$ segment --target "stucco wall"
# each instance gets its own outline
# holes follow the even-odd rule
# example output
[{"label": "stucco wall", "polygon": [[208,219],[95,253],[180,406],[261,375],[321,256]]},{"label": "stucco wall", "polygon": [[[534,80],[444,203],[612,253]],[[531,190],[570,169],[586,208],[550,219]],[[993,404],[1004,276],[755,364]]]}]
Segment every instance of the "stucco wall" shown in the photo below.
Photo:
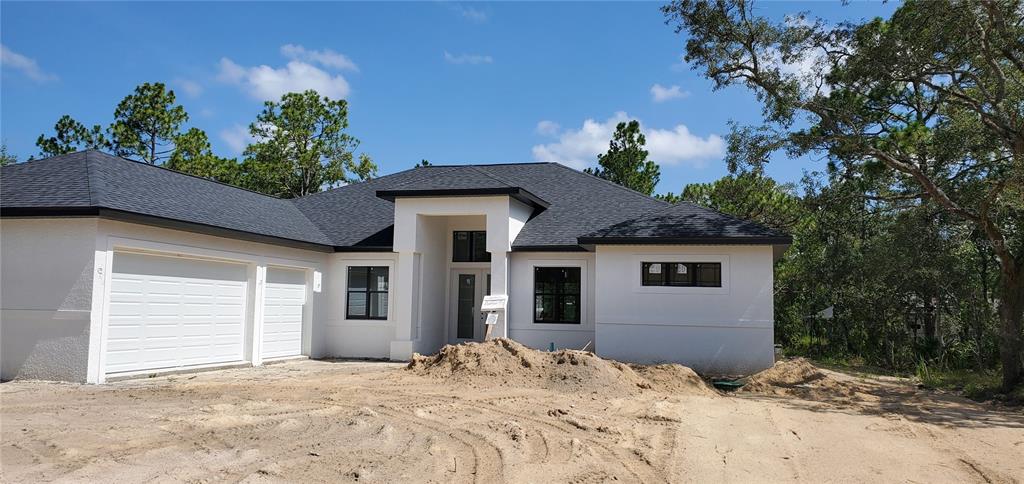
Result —
[{"label": "stucco wall", "polygon": [[[144,225],[91,218],[0,219],[0,355],[3,379],[22,378],[95,382],[103,380],[102,333],[105,296],[104,287],[116,252],[126,249],[189,257],[208,257],[250,264],[251,291],[247,298],[245,356],[256,363],[254,335],[260,332],[258,324],[257,270],[269,265],[305,269],[309,276],[324,269],[327,259],[326,253],[205,235]],[[303,353],[318,356],[314,343],[319,341],[325,315],[324,298],[310,288],[304,325]]]},{"label": "stucco wall", "polygon": [[[398,258],[396,253],[336,253],[329,256],[328,272],[325,276],[324,295],[326,302],[326,313],[316,356],[325,357],[388,358],[390,353],[390,343],[395,337],[395,321],[396,309],[394,304],[397,285],[395,280]],[[389,266],[389,299],[387,320],[346,320],[347,274],[349,266]]]},{"label": "stucco wall", "polygon": [[[539,349],[547,350],[552,342],[558,348],[582,349],[589,342],[593,351],[595,340],[595,254],[584,252],[513,252],[511,257],[510,272],[511,288],[509,305],[510,337],[528,346]],[[533,276],[536,266],[555,266],[580,267],[582,284],[581,293],[581,324],[534,324]]]},{"label": "stucco wall", "polygon": [[[643,363],[678,362],[707,373],[748,373],[771,366],[773,359],[773,260],[771,246],[598,246],[596,252],[596,333],[598,353],[606,357]],[[722,288],[675,287],[645,287],[640,284],[641,262],[722,262]]]},{"label": "stucco wall", "polygon": [[446,343],[445,339],[448,320],[446,303],[450,255],[451,219],[460,217],[441,217],[421,216],[420,229],[420,246],[422,251],[418,256],[419,267],[415,274],[418,280],[414,302],[418,306],[415,319],[417,323],[414,328],[415,351],[427,354],[435,352]]},{"label": "stucco wall", "polygon": [[79,381],[86,381],[97,225],[94,218],[70,218],[66,219],[0,219],[0,356],[3,380],[16,378]]}]

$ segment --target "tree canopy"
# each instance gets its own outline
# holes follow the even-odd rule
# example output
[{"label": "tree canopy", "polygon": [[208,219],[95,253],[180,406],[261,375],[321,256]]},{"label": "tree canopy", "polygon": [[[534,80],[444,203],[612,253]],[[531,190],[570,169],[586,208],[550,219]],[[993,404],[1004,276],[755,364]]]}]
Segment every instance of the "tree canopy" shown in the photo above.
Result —
[{"label": "tree canopy", "polygon": [[5,166],[11,164],[17,163],[17,159],[14,155],[9,153],[6,143],[2,143],[0,146],[0,166]]},{"label": "tree canopy", "polygon": [[163,83],[145,83],[136,87],[134,93],[125,97],[117,106],[114,112],[114,120],[109,129],[114,152],[120,156],[137,159],[152,164],[161,164],[172,156],[175,150],[175,140],[179,137],[181,125],[190,119],[184,108],[176,103],[175,93],[171,90],[167,90]]},{"label": "tree canopy", "polygon": [[[40,134],[36,143],[42,158],[88,149],[97,149],[189,174],[276,196],[294,197],[312,193],[343,183],[353,183],[375,178],[378,168],[366,152],[353,156],[359,141],[348,134],[347,101],[322,98],[314,91],[285,94],[279,102],[269,101],[249,129],[256,141],[247,147],[243,161],[215,155],[206,132],[195,126],[182,131],[189,117],[183,107],[177,104],[174,92],[158,82],[141,84],[120,102],[114,111],[114,120],[105,132],[98,124],[90,128],[68,115],[62,116],[55,125],[53,135]],[[11,163],[12,157],[3,159]]]},{"label": "tree canopy", "polygon": [[717,89],[736,85],[751,89],[763,106],[764,123],[754,126],[734,126],[729,141],[728,163],[733,170],[758,170],[776,150],[790,155],[825,154],[839,179],[852,181],[866,198],[940,208],[945,215],[973,227],[993,251],[999,263],[1000,346],[1004,388],[1009,388],[1022,381],[1022,314],[1024,310],[1024,241],[1019,230],[1024,221],[1024,41],[1021,1],[906,1],[890,18],[834,25],[799,14],[778,22],[758,15],[751,1],[742,0],[678,0],[662,8],[669,22],[687,35],[685,60],[714,82]]},{"label": "tree canopy", "polygon": [[645,149],[646,139],[640,129],[639,121],[633,120],[628,122],[620,122],[617,126],[607,152],[598,156],[598,168],[586,168],[586,172],[648,195],[652,194],[660,178],[660,168],[655,162],[648,159],[649,152]]},{"label": "tree canopy", "polygon": [[69,115],[63,115],[54,126],[55,135],[48,137],[42,134],[37,139],[36,144],[40,151],[40,156],[46,157],[59,155],[87,149],[110,150],[111,142],[106,138],[100,125],[95,125],[90,129]]},{"label": "tree canopy", "polygon": [[[267,101],[262,112],[250,126],[250,133],[256,141],[245,150],[246,159],[243,163],[243,184],[262,192],[288,198],[304,196],[344,183],[371,176],[377,171],[369,157],[362,157],[356,164],[353,153],[359,142],[345,131],[348,127],[348,105],[346,100],[332,100],[311,90],[300,93],[286,93],[279,101]],[[347,170],[352,171],[356,178],[346,177]]]},{"label": "tree canopy", "polygon": [[240,173],[240,166],[236,160],[216,156],[212,151],[210,143],[205,132],[197,128],[192,128],[175,138],[175,150],[164,165],[166,168],[228,184],[238,184]]}]

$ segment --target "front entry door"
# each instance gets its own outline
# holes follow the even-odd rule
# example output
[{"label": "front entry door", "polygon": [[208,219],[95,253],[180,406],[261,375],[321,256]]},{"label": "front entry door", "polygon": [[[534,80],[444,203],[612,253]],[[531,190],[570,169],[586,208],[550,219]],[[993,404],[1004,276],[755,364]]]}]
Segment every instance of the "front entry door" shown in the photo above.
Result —
[{"label": "front entry door", "polygon": [[484,333],[484,316],[480,311],[483,296],[490,294],[490,271],[485,269],[454,269],[452,273],[452,285],[449,322],[449,341],[453,343],[482,340]]}]

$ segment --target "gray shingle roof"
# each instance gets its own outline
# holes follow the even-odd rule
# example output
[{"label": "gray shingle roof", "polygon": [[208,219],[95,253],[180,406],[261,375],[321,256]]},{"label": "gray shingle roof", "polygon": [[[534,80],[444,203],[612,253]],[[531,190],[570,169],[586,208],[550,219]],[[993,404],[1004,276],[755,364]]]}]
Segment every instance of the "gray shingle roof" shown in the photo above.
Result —
[{"label": "gray shingle roof", "polygon": [[124,214],[313,245],[328,250],[391,250],[393,233],[394,204],[377,196],[381,193],[469,192],[475,190],[502,190],[533,196],[535,211],[512,245],[517,250],[581,250],[580,244],[653,240],[687,242],[728,239],[743,243],[782,243],[783,234],[690,204],[675,206],[556,163],[432,166],[418,168],[292,200],[280,199],[95,151],[85,151],[3,167],[0,178],[0,207],[3,215],[52,215],[69,213]]},{"label": "gray shingle roof", "polygon": [[183,174],[148,164],[133,161],[90,150],[3,167],[0,179],[0,204],[6,214],[28,213],[48,210],[56,212],[63,208],[79,208],[104,209],[189,223],[314,244],[330,245],[330,240],[289,201]]},{"label": "gray shingle roof", "polygon": [[579,238],[580,244],[613,244],[658,243],[774,244],[789,244],[792,238],[785,234],[767,227],[687,202],[679,202],[673,206],[628,220],[620,222],[584,235]]},{"label": "gray shingle roof", "polygon": [[483,167],[472,165],[450,166],[431,171],[429,175],[420,179],[405,182],[399,185],[377,190],[377,197],[392,201],[397,197],[454,196],[485,195],[508,195],[530,205],[540,208],[546,208],[550,204],[517,183],[508,181],[489,173]]},{"label": "gray shingle roof", "polygon": [[[513,243],[513,249],[546,248],[566,249],[578,247],[577,237],[612,224],[631,219],[641,214],[666,207],[667,203],[556,163],[519,163],[513,164],[439,166],[421,167],[370,181],[308,196],[295,200],[299,208],[339,245],[352,245],[371,235],[379,233],[393,223],[393,203],[382,200],[369,200],[378,191],[398,191],[423,187],[451,190],[479,188],[476,184],[486,182],[484,188],[514,186],[527,191],[549,204],[548,208],[535,212]],[[480,173],[490,177],[481,179]]]}]

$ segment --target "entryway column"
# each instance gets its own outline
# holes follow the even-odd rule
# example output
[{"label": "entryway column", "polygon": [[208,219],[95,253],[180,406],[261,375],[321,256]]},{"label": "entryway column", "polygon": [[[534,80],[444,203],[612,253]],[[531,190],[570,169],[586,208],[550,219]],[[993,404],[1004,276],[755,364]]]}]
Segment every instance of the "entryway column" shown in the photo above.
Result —
[{"label": "entryway column", "polygon": [[414,341],[416,336],[414,332],[415,298],[417,283],[415,279],[416,271],[416,253],[410,250],[399,251],[398,261],[395,273],[390,282],[395,286],[394,294],[396,301],[388,301],[395,314],[395,336],[390,346],[390,359],[401,361],[410,359],[414,350]]},{"label": "entryway column", "polygon": [[[491,279],[490,294],[495,295],[509,295],[509,252],[505,251],[489,251],[491,255]],[[508,311],[506,308],[506,313],[500,317],[491,334],[492,338],[507,338],[509,334],[506,320]]]}]

